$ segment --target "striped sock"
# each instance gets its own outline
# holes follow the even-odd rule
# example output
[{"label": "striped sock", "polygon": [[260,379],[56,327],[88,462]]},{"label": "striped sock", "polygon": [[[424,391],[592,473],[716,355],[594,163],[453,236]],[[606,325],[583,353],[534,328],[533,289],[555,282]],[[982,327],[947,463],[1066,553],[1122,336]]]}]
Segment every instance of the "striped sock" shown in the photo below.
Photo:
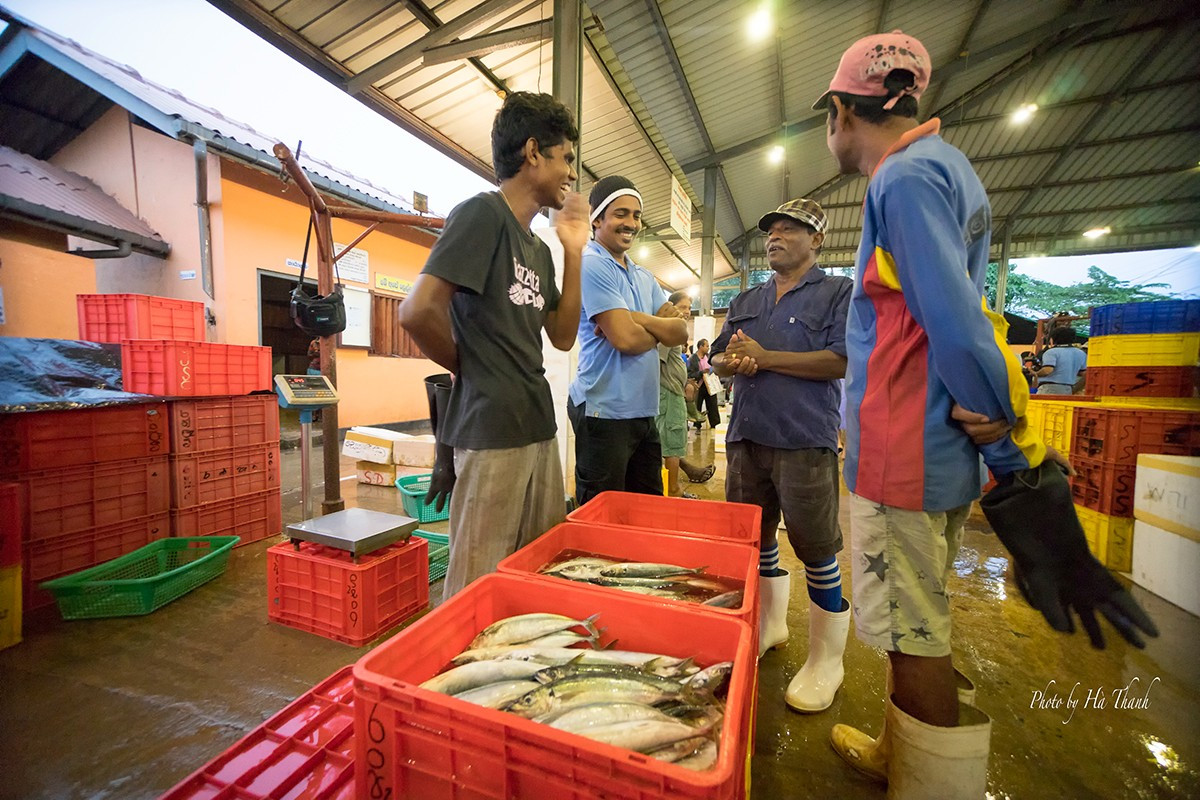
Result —
[{"label": "striped sock", "polygon": [[769,549],[762,549],[760,552],[760,558],[759,571],[761,576],[773,576],[775,572],[779,569],[779,549],[778,542]]},{"label": "striped sock", "polygon": [[805,563],[807,589],[811,602],[828,612],[835,613],[842,611],[842,588],[840,572],[835,557],[831,557],[826,560],[815,563]]}]

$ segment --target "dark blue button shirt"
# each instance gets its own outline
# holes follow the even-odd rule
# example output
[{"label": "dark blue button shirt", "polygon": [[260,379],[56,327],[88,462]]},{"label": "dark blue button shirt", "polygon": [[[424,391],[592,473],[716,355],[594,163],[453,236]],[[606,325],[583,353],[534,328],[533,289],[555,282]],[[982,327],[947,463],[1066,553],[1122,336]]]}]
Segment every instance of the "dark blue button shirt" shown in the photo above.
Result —
[{"label": "dark blue button shirt", "polygon": [[[775,276],[735,297],[719,336],[712,345],[710,358],[725,351],[733,334],[740,328],[766,350],[798,352],[831,351],[845,357],[846,320],[853,282],[850,278],[828,275],[816,265],[776,303]],[[813,381],[762,370],[755,375],[735,377],[733,408],[726,440],[751,442],[782,449],[825,448],[837,449],[841,380]]]}]

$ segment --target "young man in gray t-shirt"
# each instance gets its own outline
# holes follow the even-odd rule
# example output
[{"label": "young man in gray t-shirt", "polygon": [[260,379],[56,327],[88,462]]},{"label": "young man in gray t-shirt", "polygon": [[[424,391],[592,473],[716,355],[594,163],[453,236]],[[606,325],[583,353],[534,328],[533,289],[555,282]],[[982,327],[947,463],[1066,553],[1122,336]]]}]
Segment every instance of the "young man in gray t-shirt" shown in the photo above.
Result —
[{"label": "young man in gray t-shirt", "polygon": [[[497,562],[542,534],[565,516],[565,495],[551,392],[544,375],[541,330],[558,350],[569,350],[574,344],[580,309],[580,260],[589,235],[586,202],[569,188],[576,179],[574,144],[579,134],[569,111],[549,95],[518,92],[509,95],[496,117],[492,132],[493,159],[500,190],[471,197],[454,209],[409,297],[400,306],[400,322],[425,355],[456,375],[445,420],[439,420],[438,440],[454,447],[453,493],[450,504],[450,554],[443,598],[449,598],[475,578],[495,570]],[[529,230],[532,219],[544,207],[561,209],[554,226],[564,249],[563,287],[558,291],[549,247]]]}]

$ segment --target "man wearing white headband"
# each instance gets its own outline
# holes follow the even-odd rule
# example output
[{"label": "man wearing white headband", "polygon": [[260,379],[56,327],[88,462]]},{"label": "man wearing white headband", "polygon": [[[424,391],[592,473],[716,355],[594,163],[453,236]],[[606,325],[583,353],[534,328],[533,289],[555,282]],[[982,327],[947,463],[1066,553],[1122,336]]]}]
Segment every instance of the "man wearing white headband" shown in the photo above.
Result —
[{"label": "man wearing white headband", "polygon": [[584,249],[581,280],[583,299],[578,336],[581,347],[577,374],[569,389],[568,414],[576,436],[576,499],[581,505],[603,491],[618,490],[662,495],[661,446],[656,424],[659,396],[658,343],[674,346],[687,342],[687,324],[652,275],[627,255],[641,226],[642,198],[630,180],[613,175],[596,182],[589,196],[594,239]]}]

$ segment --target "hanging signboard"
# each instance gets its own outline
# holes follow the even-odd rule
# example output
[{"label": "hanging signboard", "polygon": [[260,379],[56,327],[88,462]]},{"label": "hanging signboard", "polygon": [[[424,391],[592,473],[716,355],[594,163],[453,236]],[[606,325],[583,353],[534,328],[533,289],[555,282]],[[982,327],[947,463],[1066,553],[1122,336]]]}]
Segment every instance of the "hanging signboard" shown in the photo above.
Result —
[{"label": "hanging signboard", "polygon": [[677,179],[672,174],[671,181],[671,197],[670,226],[685,242],[690,243],[691,239],[691,233],[692,205],[690,199]]},{"label": "hanging signboard", "polygon": [[403,294],[407,294],[411,292],[413,286],[411,282],[394,276],[387,275],[380,273],[376,273],[374,285],[376,289]]},{"label": "hanging signboard", "polygon": [[[336,273],[342,281],[350,281],[366,284],[370,282],[368,252],[359,248],[354,248],[336,262]],[[334,242],[334,255],[339,254],[345,249],[345,245]]]}]

